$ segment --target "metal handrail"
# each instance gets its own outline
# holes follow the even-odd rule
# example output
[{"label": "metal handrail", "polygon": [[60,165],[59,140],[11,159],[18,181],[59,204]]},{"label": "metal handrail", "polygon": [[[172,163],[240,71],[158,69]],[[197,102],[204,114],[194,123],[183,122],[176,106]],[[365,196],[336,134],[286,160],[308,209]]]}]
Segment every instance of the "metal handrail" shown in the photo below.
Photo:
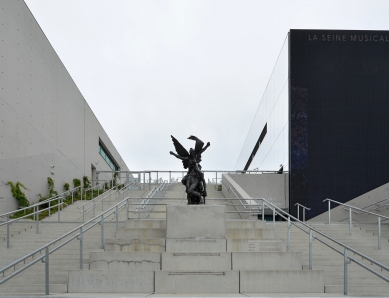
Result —
[{"label": "metal handrail", "polygon": [[[273,206],[273,213],[277,208],[279,216],[282,213],[286,215],[288,219],[288,244],[290,239],[289,232],[289,224],[292,224],[307,233],[309,233],[310,244],[309,261],[310,265],[310,269],[312,269],[312,242],[313,238],[317,239],[320,242],[331,248],[344,256],[344,290],[344,294],[347,295],[347,270],[348,260],[350,260],[371,272],[372,273],[388,282],[389,282],[389,278],[368,267],[364,264],[346,254],[349,250],[383,269],[389,272],[389,267],[365,255],[360,252],[321,232],[317,230],[311,226],[303,222],[284,211],[273,204],[263,199],[261,199],[263,203],[266,202],[265,204],[269,206]],[[312,234],[312,230],[313,231],[343,247],[345,252],[340,251],[319,238]],[[306,231],[300,227],[299,227],[294,223],[289,220],[292,219],[309,228],[309,232]]]},{"label": "metal handrail", "polygon": [[39,206],[55,200],[58,200],[59,197],[65,194],[71,192],[73,195],[73,192],[77,189],[81,187],[82,186],[80,186],[70,190],[66,191],[60,194],[58,194],[52,197],[40,202],[38,202],[34,204],[27,207],[22,208],[11,211],[6,213],[0,214],[0,217],[5,217],[17,212],[22,211],[33,208],[37,206]]},{"label": "metal handrail", "polygon": [[[83,266],[82,245],[83,237],[83,233],[89,230],[96,225],[99,224],[101,225],[101,249],[104,249],[104,219],[114,213],[116,214],[116,225],[118,221],[118,210],[129,203],[129,196],[120,202],[95,217],[75,228],[66,233],[52,241],[28,254],[23,257],[0,269],[0,274],[5,274],[5,271],[17,265],[22,262],[24,262],[29,258],[34,256],[35,254],[40,253],[45,249],[45,254],[22,267],[6,277],[0,280],[0,285],[23,271],[44,258],[46,259],[46,264],[48,264],[49,256],[52,253],[56,251],[77,237],[80,241],[80,270]],[[77,231],[78,229],[80,232],[56,247],[49,251],[49,246],[56,243],[60,241],[66,237]],[[46,295],[50,294],[49,293],[49,268],[50,267],[46,266],[45,270],[46,282],[45,280],[46,290]],[[83,231],[83,227],[90,223],[92,223],[89,227],[84,230]],[[100,218],[100,221],[95,221],[95,220]],[[127,209],[128,212],[128,206]]]},{"label": "metal handrail", "polygon": [[77,207],[78,209],[83,208],[87,205],[90,204],[94,203],[94,201],[98,199],[98,198],[104,194],[106,194],[106,192],[110,191],[117,187],[118,186],[115,186],[111,188],[106,190],[105,192],[100,194],[94,198],[90,200],[87,201],[87,202],[82,205]]},{"label": "metal handrail", "polygon": [[[344,295],[348,295],[348,264],[352,261],[387,282],[389,282],[389,278],[359,261],[353,257],[349,256],[348,253],[350,251],[364,259],[376,265],[382,269],[389,272],[389,267],[375,260],[345,244],[331,237],[294,217],[285,211],[263,198],[255,198],[255,200],[262,200],[262,210],[264,210],[265,206],[273,210],[273,225],[275,229],[275,215],[277,214],[286,220],[287,220],[287,250],[290,251],[290,227],[293,225],[309,235],[309,269],[312,270],[312,256],[313,248],[312,243],[314,239],[325,245],[335,251],[344,256]],[[317,237],[313,232],[342,247],[344,250],[342,251],[326,242],[326,241]],[[239,200],[239,198],[235,199],[224,198],[222,199],[212,199],[215,200]],[[264,212],[262,212],[262,220],[264,220]],[[297,224],[299,224],[309,229],[307,230]],[[162,204],[149,204],[152,205],[164,205]]]},{"label": "metal handrail", "polygon": [[377,216],[378,232],[378,250],[381,250],[381,218],[386,218],[384,219],[389,220],[389,217],[378,214],[370,211],[364,210],[360,208],[343,203],[330,199],[326,198],[328,199],[323,200],[323,202],[328,201],[328,224],[332,223],[331,222],[331,202],[337,203],[337,204],[349,207],[349,234],[352,235],[352,212],[356,212],[351,209],[355,209],[361,211],[363,212],[361,213],[366,213],[371,214]]},{"label": "metal handrail", "polygon": [[378,217],[384,218],[389,220],[389,217],[385,216],[375,213],[374,213],[370,211],[364,210],[360,208],[343,203],[330,199],[326,198],[328,199],[323,200],[323,202],[327,201],[337,203],[337,204],[349,207],[353,209],[356,209],[365,213],[368,213],[374,215]]},{"label": "metal handrail", "polygon": [[[371,209],[367,211],[374,211],[386,206],[389,206],[389,204],[385,204],[380,206],[378,204],[385,201],[389,200],[388,198],[386,198],[384,199],[369,205],[361,208],[363,210],[364,210],[369,207],[373,206],[377,206],[376,207],[375,209]],[[364,212],[359,212],[353,211],[354,213],[359,214],[363,213]],[[343,207],[343,210],[347,210],[349,209],[345,207],[344,209]]]},{"label": "metal handrail", "polygon": [[50,209],[58,206],[58,213],[57,211],[58,217],[58,221],[60,221],[60,215],[61,205],[67,204],[62,201],[62,202],[59,200],[58,204],[53,206],[49,206],[49,207],[44,209],[38,210],[37,206],[34,207],[34,212],[20,217],[15,219],[9,219],[9,215],[7,215],[7,220],[4,222],[0,223],[0,226],[7,225],[6,245],[7,249],[9,249],[10,241],[10,224],[19,220],[30,216],[34,216],[35,221],[36,225],[36,232],[38,235],[39,231],[39,213],[40,213],[47,210],[49,210],[50,213]]},{"label": "metal handrail", "polygon": [[[114,188],[118,188],[118,186],[114,186],[114,187],[101,194],[99,197],[97,197],[90,201],[89,202],[93,201],[93,204],[86,208],[84,206],[88,204],[81,205],[83,206],[78,207],[78,209],[82,207],[83,209],[80,211],[79,211],[82,215],[82,220],[84,221],[85,216],[85,212],[92,208],[93,208],[93,218],[95,215],[95,209],[97,204],[101,202],[102,206],[101,204],[102,210],[101,210],[102,212],[104,207],[103,203],[105,199],[115,193]],[[99,199],[101,200],[96,200],[101,196],[103,197],[101,198]],[[118,195],[117,193],[117,197],[118,199]]]},{"label": "metal handrail", "polygon": [[[99,191],[101,186],[103,186],[104,191],[105,189],[105,187],[106,181],[102,180],[104,181],[94,186],[87,189],[84,189],[85,196],[85,200],[86,198],[87,191],[90,191],[96,188],[97,188],[98,192]],[[92,198],[93,196],[93,191],[92,193]],[[100,179],[99,181],[101,181]]]},{"label": "metal handrail", "polygon": [[[239,201],[244,208],[245,209],[247,210],[247,208],[245,204],[241,201],[241,197],[240,199],[237,194],[236,194],[234,190],[231,186],[228,189],[221,181],[222,188],[225,188],[229,193],[230,191],[230,189],[238,200],[239,198]],[[241,218],[243,217],[240,214]]]},{"label": "metal handrail", "polygon": [[125,185],[120,189],[119,190],[120,193],[123,193],[129,189],[130,189],[131,186],[136,186],[134,185],[139,184],[139,182],[135,180],[133,181],[132,181]]},{"label": "metal handrail", "polygon": [[300,219],[299,214],[300,207],[304,208],[303,209],[303,222],[305,222],[305,210],[311,210],[311,208],[306,207],[303,205],[299,203],[297,203],[293,206],[297,206],[295,205],[299,206],[297,208],[297,218]]}]

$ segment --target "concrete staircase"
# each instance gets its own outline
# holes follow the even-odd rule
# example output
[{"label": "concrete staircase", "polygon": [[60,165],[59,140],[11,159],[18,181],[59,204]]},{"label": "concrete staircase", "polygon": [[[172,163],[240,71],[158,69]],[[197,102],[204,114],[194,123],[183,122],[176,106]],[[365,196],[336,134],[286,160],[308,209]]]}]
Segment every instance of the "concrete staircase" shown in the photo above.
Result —
[{"label": "concrete staircase", "polygon": [[91,252],[90,257],[90,270],[70,270],[68,292],[73,293],[146,293],[167,294],[264,293],[324,293],[324,274],[322,270],[302,270],[302,254],[298,252],[283,252],[282,240],[276,240],[274,229],[265,227],[264,223],[260,221],[225,220],[225,206],[215,205],[204,206],[170,205],[167,209],[167,220],[153,220],[127,221],[125,227],[117,230],[115,239],[106,240],[106,248],[104,252]]},{"label": "concrete staircase", "polygon": [[[245,220],[237,213],[224,213],[225,218],[224,235],[201,235],[221,224],[199,220],[197,215],[192,221],[187,219],[180,221],[196,223],[195,227],[188,227],[179,237],[169,234],[169,218],[166,205],[156,205],[151,212],[135,213],[136,205],[129,205],[130,220],[126,221],[125,208],[121,209],[119,215],[119,228],[117,229],[114,215],[105,220],[104,231],[104,249],[101,249],[101,231],[100,224],[84,234],[83,253],[83,270],[79,270],[80,241],[74,240],[50,256],[50,293],[158,293],[162,295],[176,293],[210,294],[267,293],[294,293],[300,295],[323,296],[343,293],[343,256],[315,240],[313,244],[313,270],[308,270],[308,236],[295,227],[291,227],[291,250],[286,252],[287,224],[283,222],[268,223],[257,220]],[[35,234],[35,222],[12,224],[11,229],[11,248],[7,250],[4,238],[4,229],[0,230],[0,268],[80,225],[82,219],[78,207],[85,203],[79,201],[61,211],[61,222],[57,222],[56,213],[39,224],[40,234]],[[313,227],[351,246],[389,266],[389,242],[382,241],[382,250],[377,250],[377,240],[372,227],[354,227],[352,236],[348,235],[348,225],[311,223]],[[0,286],[0,294],[43,294],[45,287],[44,263],[39,262]],[[389,288],[387,283],[354,263],[349,268],[349,294],[379,296],[388,296]],[[184,186],[179,183],[165,193],[164,199],[154,198],[151,202],[173,205],[183,208],[188,208]],[[207,204],[225,204],[225,211],[237,211],[232,201],[225,200],[222,193],[209,186],[207,190],[209,198],[218,198],[217,202],[207,199]],[[130,204],[139,204],[149,191],[132,191]],[[116,195],[103,204],[103,210],[107,210],[123,198]],[[202,222],[205,226],[202,232],[196,236],[190,233]],[[18,269],[19,265],[8,270],[5,277]],[[101,213],[101,205],[96,205],[95,214]],[[92,209],[85,216],[85,220],[92,218]],[[373,268],[377,267],[359,258]],[[215,218],[210,215],[204,218]],[[182,223],[174,226],[182,227]]]}]

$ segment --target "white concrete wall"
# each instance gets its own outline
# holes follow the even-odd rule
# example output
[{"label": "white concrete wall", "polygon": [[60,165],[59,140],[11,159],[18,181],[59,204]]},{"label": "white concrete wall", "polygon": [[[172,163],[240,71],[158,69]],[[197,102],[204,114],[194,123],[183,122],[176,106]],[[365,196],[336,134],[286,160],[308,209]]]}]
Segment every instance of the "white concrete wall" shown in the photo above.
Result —
[{"label": "white concrete wall", "polygon": [[[389,197],[389,183],[387,183],[362,195],[355,198],[347,202],[348,205],[367,210],[380,215],[384,216],[389,217],[389,200],[382,201]],[[345,207],[331,202],[331,222],[349,222],[349,209],[345,210]],[[377,216],[369,214],[363,213],[352,213],[352,221],[355,223],[377,223]],[[309,220],[309,221],[320,222],[328,222],[328,211],[321,214]],[[328,202],[323,202],[324,206],[328,206]],[[328,198],[336,201],[338,200],[335,198]],[[372,204],[376,204],[377,202],[381,202],[374,206],[371,206]]]},{"label": "white concrete wall", "polygon": [[[231,187],[240,198],[264,198],[278,207],[284,209],[289,209],[289,174],[286,173],[282,174],[275,174],[223,174],[222,178],[222,182],[227,188]],[[233,193],[225,189],[222,189],[224,196],[227,198],[236,197]]]},{"label": "white concrete wall", "polygon": [[[24,1],[10,0],[0,0],[0,139],[0,214],[17,208],[17,201],[12,197],[10,186],[4,185],[8,181],[20,181],[28,188],[26,194],[31,203],[38,201],[38,194],[47,195],[47,177],[53,177],[57,191],[62,191],[64,183],[72,184],[73,178],[81,179],[85,175],[91,177],[91,164],[95,166],[97,171],[111,170],[98,151],[100,138],[122,170],[129,170],[90,108],[28,8]],[[100,174],[99,179],[110,179],[112,175]]]}]

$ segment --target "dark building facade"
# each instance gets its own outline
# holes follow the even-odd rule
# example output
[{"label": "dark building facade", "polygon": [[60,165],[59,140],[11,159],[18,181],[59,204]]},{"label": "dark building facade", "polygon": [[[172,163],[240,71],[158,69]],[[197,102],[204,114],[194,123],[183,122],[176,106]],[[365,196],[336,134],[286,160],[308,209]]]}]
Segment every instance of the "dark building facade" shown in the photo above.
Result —
[{"label": "dark building facade", "polygon": [[[290,173],[290,212],[296,214],[295,203],[300,203],[312,209],[307,214],[307,218],[311,218],[326,211],[328,206],[322,202],[327,197],[341,202],[346,202],[354,198],[389,182],[389,118],[387,114],[389,110],[389,31],[321,30],[290,30],[287,38],[288,56],[288,121],[288,158],[272,164],[272,168],[263,168],[258,162],[262,157],[247,156],[246,162],[251,158],[249,169],[257,168],[261,170],[277,170],[280,164],[288,164],[287,169]],[[268,122],[267,131],[273,131]],[[270,150],[278,150],[274,145]],[[237,169],[241,168],[238,160]],[[241,153],[240,159],[245,160]],[[261,141],[265,142],[266,136]]]}]

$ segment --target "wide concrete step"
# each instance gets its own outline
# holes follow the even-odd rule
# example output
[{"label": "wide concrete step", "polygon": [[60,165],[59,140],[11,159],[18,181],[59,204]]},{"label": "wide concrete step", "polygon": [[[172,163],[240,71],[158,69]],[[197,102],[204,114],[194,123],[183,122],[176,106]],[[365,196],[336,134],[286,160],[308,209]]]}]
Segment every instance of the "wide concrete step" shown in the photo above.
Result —
[{"label": "wide concrete step", "polygon": [[109,270],[129,270],[133,271],[150,270],[161,270],[161,253],[145,252],[91,252],[90,255],[90,269]]},{"label": "wide concrete step", "polygon": [[260,239],[262,240],[254,239],[227,239],[227,252],[249,252],[254,251],[252,252],[259,251],[286,251],[286,242],[282,240],[278,239]]},{"label": "wide concrete step", "polygon": [[127,239],[105,238],[105,251],[110,252],[160,252],[165,251],[166,247],[166,242],[164,238],[160,238],[138,239]]},{"label": "wide concrete step", "polygon": [[188,252],[193,253],[200,252],[198,253],[205,252],[214,253],[223,252],[227,252],[227,243],[226,239],[217,239],[197,238],[192,239],[166,239],[166,252]]},{"label": "wide concrete step", "polygon": [[202,272],[198,271],[155,271],[155,294],[186,294],[213,293],[211,294],[239,293],[239,271],[206,271]]},{"label": "wide concrete step", "polygon": [[71,293],[150,293],[154,292],[154,271],[140,271],[118,270],[69,270],[69,277],[68,292]]},{"label": "wide concrete step", "polygon": [[249,270],[302,270],[302,254],[297,252],[232,252],[232,270],[240,270],[242,271]]},{"label": "wide concrete step", "polygon": [[[0,288],[0,293],[5,294],[9,293],[16,294],[44,294],[45,292],[45,284],[3,284]],[[49,288],[49,292],[53,294],[56,293],[67,293],[67,284],[50,284]]]},{"label": "wide concrete step", "polygon": [[118,239],[123,239],[154,238],[166,238],[166,229],[147,229],[127,228],[118,228],[114,236]]},{"label": "wide concrete step", "polygon": [[249,229],[251,228],[243,229],[239,229],[235,228],[237,229],[227,229],[226,234],[226,238],[235,239],[274,239],[275,235],[274,230],[270,229]]},{"label": "wide concrete step", "polygon": [[[375,297],[377,296],[381,296],[388,297],[389,290],[389,286],[387,285],[349,285],[348,288],[348,295],[359,295],[364,296],[366,295]],[[325,293],[343,293],[344,289],[343,285],[325,285]]]},{"label": "wide concrete step", "polygon": [[169,271],[183,271],[187,270],[192,271],[226,271],[232,269],[232,264],[231,253],[224,252],[210,253],[212,252],[192,253],[168,253],[162,253],[162,270]]},{"label": "wide concrete step", "polygon": [[240,271],[240,292],[243,293],[324,293],[324,272],[320,270],[262,270],[260,271]]}]

